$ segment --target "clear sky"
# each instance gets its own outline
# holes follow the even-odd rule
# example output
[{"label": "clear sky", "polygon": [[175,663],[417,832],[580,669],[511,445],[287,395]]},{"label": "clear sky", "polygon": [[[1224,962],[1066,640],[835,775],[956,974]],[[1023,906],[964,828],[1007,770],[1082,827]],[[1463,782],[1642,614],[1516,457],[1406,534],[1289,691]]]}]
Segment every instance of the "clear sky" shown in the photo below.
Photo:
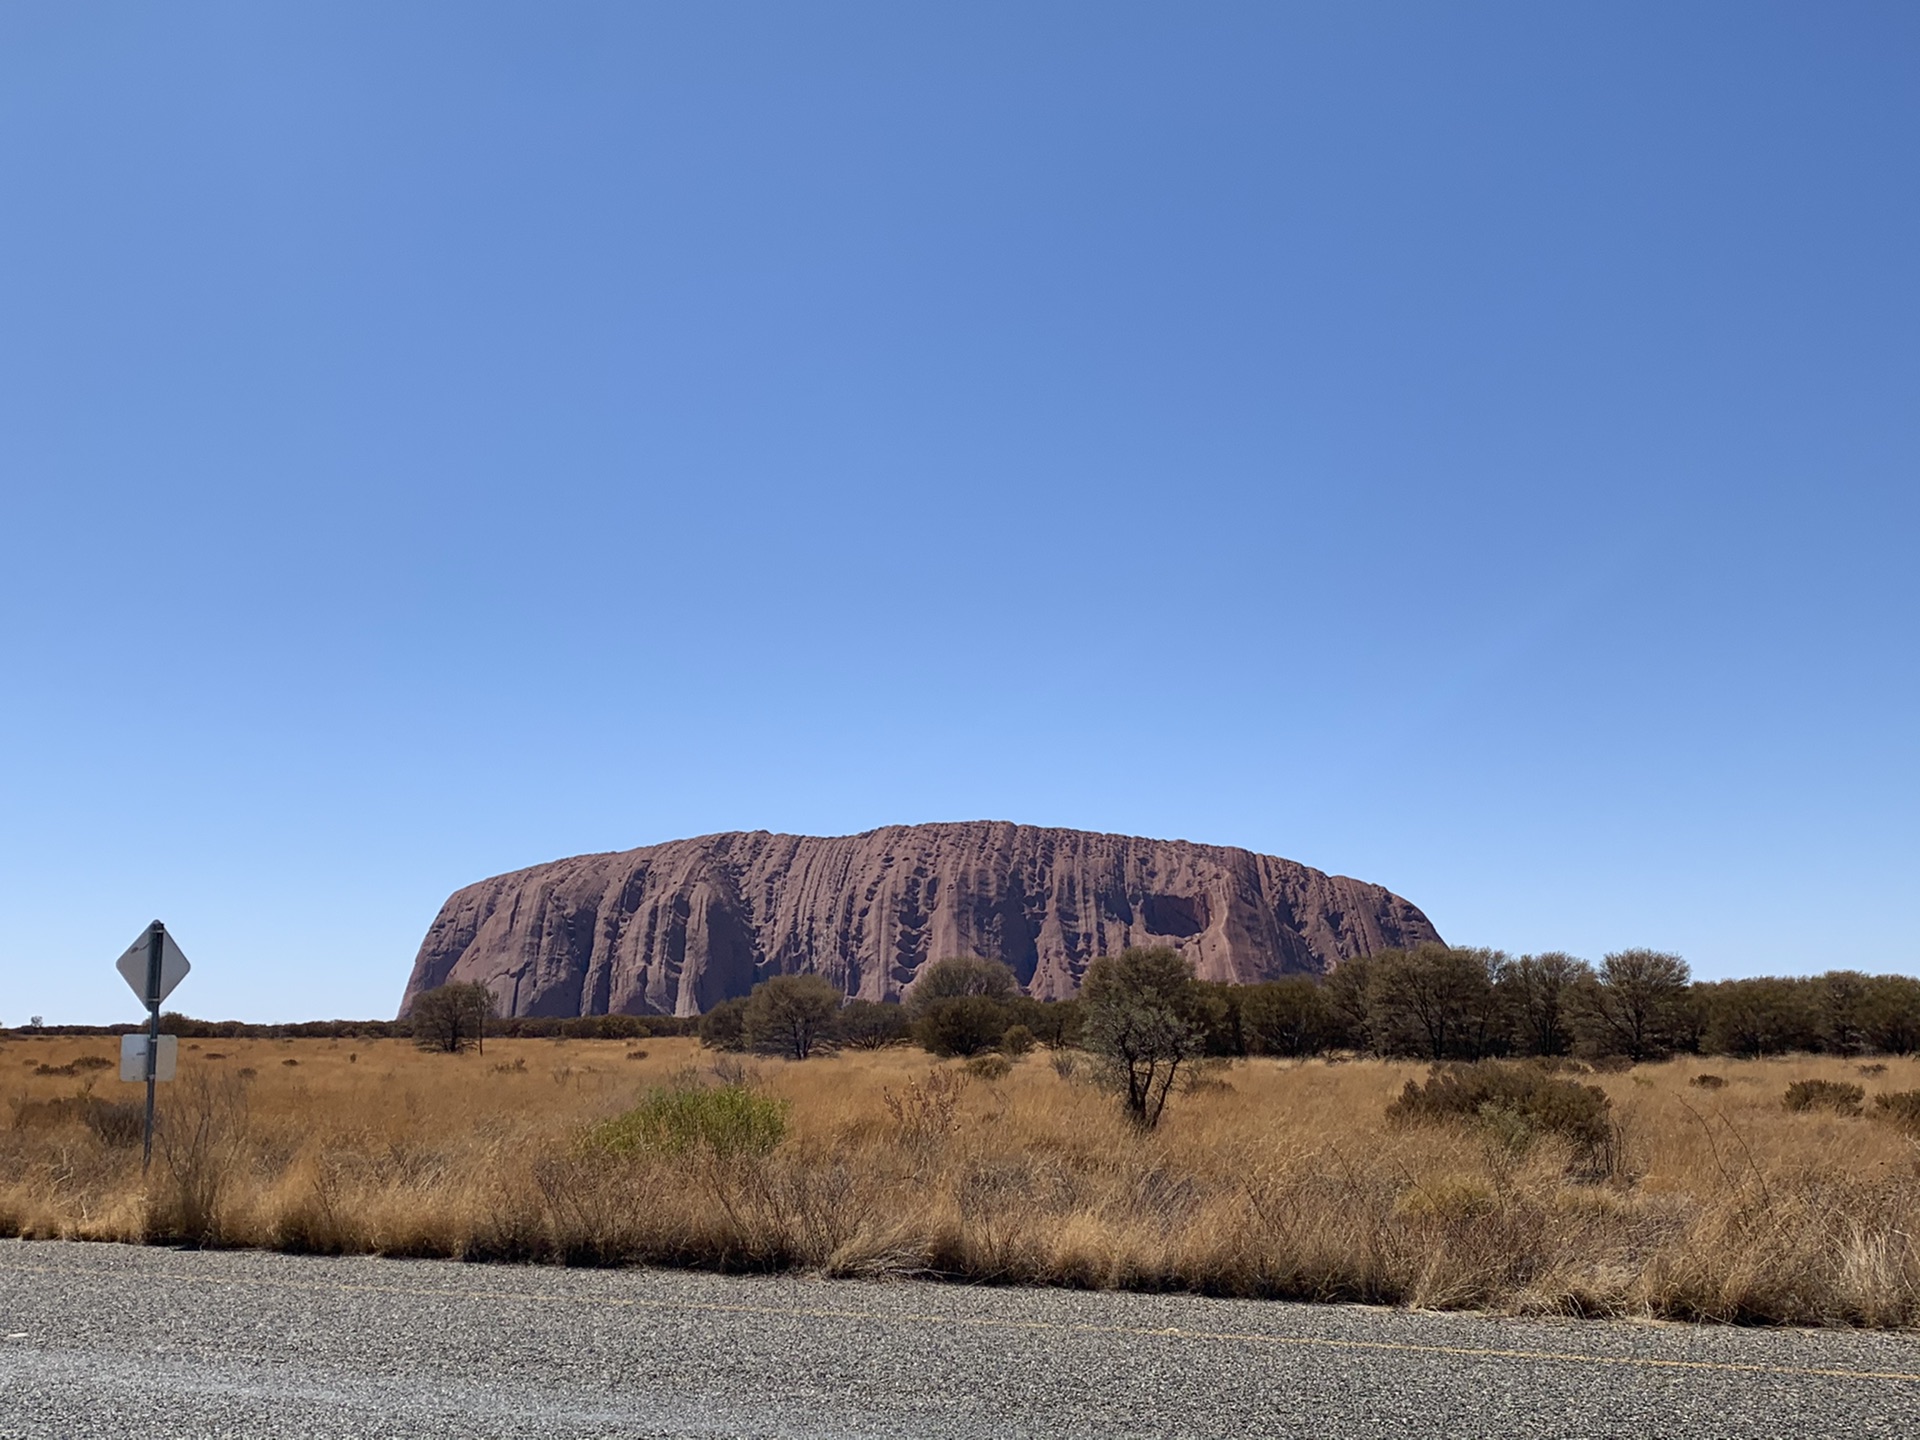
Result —
[{"label": "clear sky", "polygon": [[896,822],[992,818],[1240,845],[1383,883],[1423,906],[1449,940],[1524,950],[1676,949],[1703,975],[1920,968],[1920,562],[1920,9],[1908,3],[1283,4],[64,4],[0,10],[0,1022],[137,1018],[111,963],[150,918],[164,918],[197,968],[174,999],[189,1014],[264,1020],[392,1014],[425,926],[455,886],[544,859],[741,827],[834,835]]}]

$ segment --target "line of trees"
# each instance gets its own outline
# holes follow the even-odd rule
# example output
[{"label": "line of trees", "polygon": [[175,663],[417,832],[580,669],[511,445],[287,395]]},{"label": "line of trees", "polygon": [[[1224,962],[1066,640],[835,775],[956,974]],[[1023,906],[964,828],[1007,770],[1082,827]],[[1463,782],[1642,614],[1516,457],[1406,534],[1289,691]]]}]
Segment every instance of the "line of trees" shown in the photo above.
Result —
[{"label": "line of trees", "polygon": [[[1204,1056],[1304,1056],[1339,1051],[1431,1060],[1570,1056],[1644,1061],[1682,1052],[1753,1056],[1799,1051],[1845,1054],[1920,1052],[1920,978],[1836,970],[1820,976],[1695,982],[1683,958],[1646,948],[1609,953],[1597,966],[1563,953],[1511,956],[1496,950],[1428,945],[1347,960],[1325,978],[1304,975],[1244,986],[1195,981],[1190,1018]],[[1083,1048],[1088,988],[1075,1000],[1041,1003],[1022,994],[1011,971],[996,962],[966,957],[936,961],[922,973],[904,1003],[842,1002],[833,986],[814,977],[779,977],[701,1016],[697,1031],[708,1046],[796,1054],[782,1020],[804,980],[813,1001],[804,1041],[807,1054],[823,1045],[871,1048],[910,1041],[939,1056],[969,1057],[1037,1042],[1055,1048]]]},{"label": "line of trees", "polygon": [[[1195,981],[1193,1022],[1205,1056],[1306,1056],[1336,1051],[1436,1060],[1513,1056],[1651,1059],[1677,1052],[1755,1056],[1792,1052],[1912,1054],[1920,1051],[1920,978],[1839,970],[1817,976],[1697,982],[1680,956],[1642,949],[1615,952],[1596,965],[1556,952],[1513,957],[1497,950],[1430,945],[1347,960],[1326,977],[1302,975],[1246,986]],[[928,965],[902,1003],[844,1000],[834,984],[816,975],[779,976],[699,1017],[631,1015],[485,1018],[486,1036],[632,1040],[694,1033],[712,1047],[807,1057],[823,1047],[874,1048],[911,1041],[938,1056],[969,1057],[1037,1045],[1081,1049],[1085,998],[1045,1003],[1023,995],[1011,970],[996,962],[960,956]],[[191,1038],[424,1038],[418,1012],[421,996],[409,1017],[394,1021],[324,1021],[269,1026],[163,1015],[162,1031]],[[47,1034],[122,1033],[134,1026],[47,1027]]]}]

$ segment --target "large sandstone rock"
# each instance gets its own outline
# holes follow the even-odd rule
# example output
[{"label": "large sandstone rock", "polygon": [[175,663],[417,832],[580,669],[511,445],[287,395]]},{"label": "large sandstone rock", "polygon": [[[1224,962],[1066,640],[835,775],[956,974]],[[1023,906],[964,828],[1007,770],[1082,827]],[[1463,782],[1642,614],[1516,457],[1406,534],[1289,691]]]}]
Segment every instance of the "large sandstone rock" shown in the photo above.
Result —
[{"label": "large sandstone rock", "polygon": [[1089,960],[1134,945],[1172,945],[1191,959],[1201,978],[1246,983],[1290,973],[1323,973],[1346,957],[1439,938],[1421,910],[1381,887],[1236,848],[984,822],[888,827],[844,838],[728,833],[546,863],[470,885],[449,897],[421,945],[401,1008],[421,990],[452,981],[480,981],[492,988],[505,1015],[550,1016],[609,1013],[697,1014],[777,973],[820,972],[850,995],[876,1000],[902,993],[925,963],[956,954],[1002,959],[1036,998],[1072,995]]}]

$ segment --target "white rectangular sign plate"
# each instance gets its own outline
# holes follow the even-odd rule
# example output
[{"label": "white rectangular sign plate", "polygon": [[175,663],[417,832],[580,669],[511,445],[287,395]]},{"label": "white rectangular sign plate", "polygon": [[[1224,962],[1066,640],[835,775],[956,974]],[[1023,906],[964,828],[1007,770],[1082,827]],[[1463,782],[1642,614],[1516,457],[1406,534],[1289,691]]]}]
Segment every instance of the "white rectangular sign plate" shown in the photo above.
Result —
[{"label": "white rectangular sign plate", "polygon": [[[146,1078],[147,1048],[151,1036],[143,1033],[130,1033],[122,1036],[120,1064],[120,1079],[129,1082],[144,1082]],[[170,1034],[158,1036],[155,1079],[159,1081],[170,1081],[175,1078],[178,1052],[178,1037]]]}]

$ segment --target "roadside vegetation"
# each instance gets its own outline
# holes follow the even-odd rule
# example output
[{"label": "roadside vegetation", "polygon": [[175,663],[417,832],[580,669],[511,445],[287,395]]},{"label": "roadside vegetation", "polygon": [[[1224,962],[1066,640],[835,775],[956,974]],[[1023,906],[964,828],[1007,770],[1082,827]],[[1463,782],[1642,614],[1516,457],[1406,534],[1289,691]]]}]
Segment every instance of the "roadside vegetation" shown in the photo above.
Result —
[{"label": "roadside vegetation", "polygon": [[179,1081],[163,1088],[155,1166],[141,1177],[139,1108],[113,1079],[111,1035],[24,1034],[0,1040],[0,1234],[580,1264],[661,1264],[1127,1288],[1544,1312],[1807,1324],[1920,1326],[1920,980],[1854,974],[1696,985],[1677,956],[1628,950],[1600,963],[1431,946],[1347,963],[1324,982],[1299,977],[1248,987],[1202,984],[1173,950],[1138,950],[1094,962],[1076,1001],[1036,1003],[1005,966],[964,956],[929,965],[901,1004],[847,1003],[819,976],[781,976],[691,1022],[651,1016],[502,1022],[482,986],[450,986],[418,997],[407,1021],[269,1035],[169,1016],[182,1041]]},{"label": "roadside vegetation", "polygon": [[1098,1055],[1068,1047],[939,1059],[912,1044],[816,1051],[805,1061],[719,1050],[686,1036],[630,1041],[493,1039],[483,1054],[424,1051],[406,1039],[183,1041],[178,1082],[162,1088],[160,1145],[143,1184],[137,1136],[110,1071],[77,1067],[112,1042],[51,1036],[0,1043],[0,1234],[502,1261],[669,1265],[1145,1289],[1539,1312],[1805,1324],[1920,1325],[1920,1060],[1806,1056],[1613,1064],[1200,1056],[1182,1062],[1155,1127],[1135,1118]]}]

